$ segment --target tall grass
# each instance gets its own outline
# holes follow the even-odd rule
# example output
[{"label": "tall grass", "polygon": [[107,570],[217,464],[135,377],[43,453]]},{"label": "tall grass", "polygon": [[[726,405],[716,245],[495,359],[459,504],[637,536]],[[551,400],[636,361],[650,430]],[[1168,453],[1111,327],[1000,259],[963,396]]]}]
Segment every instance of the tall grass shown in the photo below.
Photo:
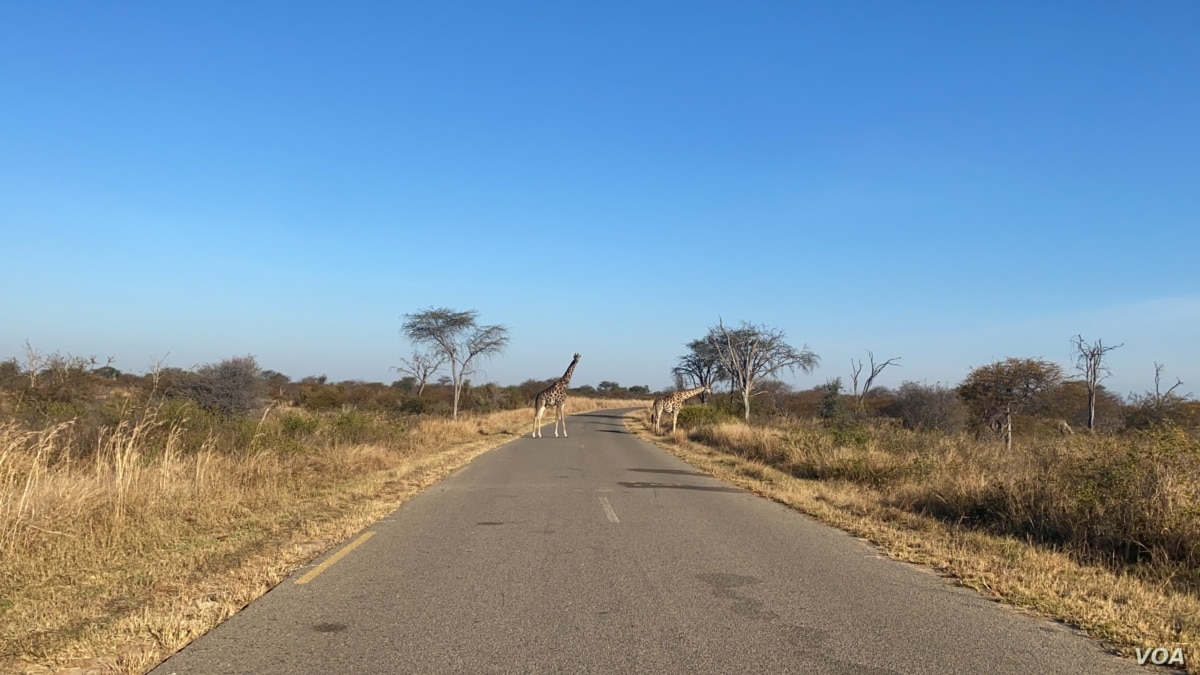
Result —
[{"label": "tall grass", "polygon": [[[968,437],[853,424],[826,427],[814,421],[750,426],[739,422],[695,425],[668,438],[664,446],[700,467],[875,541],[895,557],[935,566],[989,595],[1038,611],[1084,629],[1132,654],[1134,648],[1181,647],[1187,654],[1189,672],[1200,672],[1200,441],[1175,426],[1119,435],[1032,436],[1020,438],[1010,453],[1002,444]],[[650,438],[648,419],[643,419],[638,433]]]},{"label": "tall grass", "polygon": [[[1200,442],[1176,427],[1122,435],[1046,437],[1026,439],[1009,452],[1001,444],[959,435],[920,433],[892,427],[861,427],[852,432],[807,424],[766,427],[729,423],[696,427],[688,438],[732,454],[769,464],[800,478],[854,482],[877,491],[886,505],[971,527],[1057,546],[1091,560],[1102,560],[1121,565],[1150,562],[1183,570],[1200,568]],[[1200,594],[1200,578],[1188,577],[1192,591]]]},{"label": "tall grass", "polygon": [[[0,673],[70,665],[115,672],[142,672],[270,588],[298,565],[396,507],[404,499],[485,450],[529,431],[532,410],[507,411],[453,421],[438,417],[398,417],[346,409],[330,413],[269,409],[254,417],[225,419],[176,400],[126,406],[98,420],[79,418],[37,426],[17,419],[0,422]],[[571,399],[571,412],[628,405],[628,401]]]},{"label": "tall grass", "polygon": [[[1180,429],[1167,427],[1131,434],[1022,437],[1010,453],[1000,444],[970,437],[856,424],[825,426],[814,421],[750,426],[742,423],[702,424],[677,432],[664,446],[706,470],[868,538],[896,557],[936,567],[985,593],[1079,627],[1132,655],[1134,647],[1179,646],[1186,652],[1190,674],[1200,672],[1200,442]],[[650,438],[648,420],[642,420],[640,434]]]}]

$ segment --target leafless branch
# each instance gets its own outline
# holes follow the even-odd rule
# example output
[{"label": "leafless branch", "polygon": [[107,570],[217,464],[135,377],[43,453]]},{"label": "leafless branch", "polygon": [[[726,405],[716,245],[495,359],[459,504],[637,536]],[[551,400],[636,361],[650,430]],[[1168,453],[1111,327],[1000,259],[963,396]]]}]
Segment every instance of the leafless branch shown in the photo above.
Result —
[{"label": "leafless branch", "polygon": [[881,363],[877,364],[872,351],[868,350],[869,360],[869,374],[860,393],[858,389],[858,381],[863,365],[860,359],[856,365],[853,359],[851,361],[853,370],[852,377],[856,407],[861,410],[864,400],[878,376],[886,367],[899,364],[895,363],[903,357],[893,357]]},{"label": "leafless branch", "polygon": [[1083,374],[1088,396],[1088,412],[1087,429],[1090,431],[1094,429],[1097,390],[1100,382],[1107,378],[1112,372],[1103,363],[1105,354],[1124,345],[1105,346],[1101,339],[1093,343],[1087,343],[1080,333],[1071,339],[1076,358],[1076,369]]},{"label": "leafless branch", "polygon": [[430,377],[435,374],[446,361],[446,355],[442,352],[428,350],[426,351],[414,351],[410,359],[400,358],[400,366],[395,366],[394,370],[412,375],[418,382],[418,389],[417,396],[420,397]]},{"label": "leafless branch", "polygon": [[786,342],[784,333],[779,329],[742,322],[739,328],[731,329],[725,326],[720,316],[718,325],[710,328],[706,339],[715,351],[718,359],[730,377],[733,388],[742,394],[745,418],[749,419],[750,400],[757,382],[761,379],[768,378],[783,370],[794,371],[798,369],[808,374],[819,364],[819,357],[805,346],[799,350]]},{"label": "leafless branch", "polygon": [[30,341],[27,339],[24,346],[25,349],[27,374],[30,379],[30,387],[33,388],[37,386],[37,377],[43,366],[45,361],[45,357],[31,345]]},{"label": "leafless branch", "polygon": [[151,362],[149,366],[152,384],[151,394],[157,393],[163,373],[163,364],[170,352],[168,352],[161,358],[155,357],[151,357]]}]

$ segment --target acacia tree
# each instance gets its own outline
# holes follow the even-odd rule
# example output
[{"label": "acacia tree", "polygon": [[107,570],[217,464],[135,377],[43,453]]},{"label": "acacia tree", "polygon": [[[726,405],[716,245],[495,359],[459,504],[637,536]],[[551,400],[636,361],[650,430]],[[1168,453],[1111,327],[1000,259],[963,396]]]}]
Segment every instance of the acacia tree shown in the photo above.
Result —
[{"label": "acacia tree", "polygon": [[1040,395],[1059,384],[1062,378],[1062,368],[1056,364],[1040,359],[1020,359],[1011,357],[973,370],[958,388],[958,393],[974,416],[976,423],[986,424],[1004,438],[1007,449],[1012,450],[1012,417],[1016,412],[1027,409],[1037,401]]},{"label": "acacia tree", "polygon": [[424,351],[414,350],[412,358],[400,358],[400,365],[393,367],[397,371],[411,375],[418,382],[417,398],[421,396],[428,381],[447,360],[444,352],[437,350],[428,350]]},{"label": "acacia tree", "polygon": [[503,351],[509,341],[508,330],[502,325],[478,325],[477,320],[478,312],[474,310],[456,311],[451,308],[430,308],[404,316],[402,331],[413,344],[426,346],[450,364],[450,382],[453,386],[453,419],[457,419],[457,414],[464,382],[467,376],[475,372],[476,358],[488,358]]},{"label": "acacia tree", "polygon": [[798,369],[807,374],[819,364],[819,357],[808,349],[807,344],[798,350],[786,342],[784,332],[779,329],[743,322],[736,330],[725,327],[720,317],[718,325],[710,327],[706,340],[717,354],[718,360],[728,375],[735,390],[740,392],[743,400],[745,420],[749,420],[751,398],[754,394],[754,388],[759,379],[771,377],[783,370],[793,372]]},{"label": "acacia tree", "polygon": [[[716,348],[707,339],[697,339],[686,344],[691,352],[678,358],[678,363],[671,372],[677,382],[679,389],[689,389],[697,387],[711,387],[716,382],[727,378]],[[702,403],[706,403],[710,394],[708,389],[699,395]]]},{"label": "acacia tree", "polygon": [[1080,334],[1071,339],[1076,359],[1076,370],[1082,372],[1087,389],[1088,407],[1087,430],[1094,431],[1097,390],[1099,383],[1112,373],[1103,363],[1105,354],[1124,345],[1105,346],[1100,339],[1093,343],[1086,342]]}]

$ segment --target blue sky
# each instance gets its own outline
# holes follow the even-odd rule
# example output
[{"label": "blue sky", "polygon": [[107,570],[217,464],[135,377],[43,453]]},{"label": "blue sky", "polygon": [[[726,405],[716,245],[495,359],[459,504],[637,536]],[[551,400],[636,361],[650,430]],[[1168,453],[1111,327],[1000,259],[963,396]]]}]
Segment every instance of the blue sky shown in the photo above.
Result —
[{"label": "blue sky", "polygon": [[475,378],[507,384],[558,376],[576,351],[583,353],[573,383],[667,386],[677,357],[720,318],[775,326],[822,357],[820,369],[788,380],[803,389],[850,373],[850,359],[903,357],[878,383],[893,386],[906,379],[958,383],[971,368],[1010,356],[1047,358],[1070,368],[1072,335],[1126,345],[1110,354],[1110,387],[1123,394],[1152,388],[1154,362],[1199,392],[1200,287],[1200,2],[1155,2],[695,2],[179,3],[13,2],[0,5],[0,358],[22,357],[27,339],[39,351],[113,357],[119,369],[144,373],[155,359],[183,369],[245,354],[296,379],[309,375],[391,382],[398,359],[412,351],[398,333],[403,315],[431,306],[478,310],[481,322],[507,325],[512,345]]}]

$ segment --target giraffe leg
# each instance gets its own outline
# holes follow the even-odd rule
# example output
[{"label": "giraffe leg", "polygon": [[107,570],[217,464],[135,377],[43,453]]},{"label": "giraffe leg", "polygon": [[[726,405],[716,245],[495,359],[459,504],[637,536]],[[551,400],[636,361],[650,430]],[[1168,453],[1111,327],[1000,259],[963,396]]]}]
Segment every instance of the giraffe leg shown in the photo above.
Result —
[{"label": "giraffe leg", "polygon": [[545,409],[545,405],[540,405],[535,407],[535,414],[533,432],[530,437],[540,437],[541,435],[540,430],[542,417]]},{"label": "giraffe leg", "polygon": [[673,412],[672,430],[672,434],[674,434],[677,427],[677,421],[679,406],[677,406]]},{"label": "giraffe leg", "polygon": [[565,420],[565,400],[563,404],[559,409],[559,414],[562,419],[563,437],[566,438],[567,436],[567,430]]}]

